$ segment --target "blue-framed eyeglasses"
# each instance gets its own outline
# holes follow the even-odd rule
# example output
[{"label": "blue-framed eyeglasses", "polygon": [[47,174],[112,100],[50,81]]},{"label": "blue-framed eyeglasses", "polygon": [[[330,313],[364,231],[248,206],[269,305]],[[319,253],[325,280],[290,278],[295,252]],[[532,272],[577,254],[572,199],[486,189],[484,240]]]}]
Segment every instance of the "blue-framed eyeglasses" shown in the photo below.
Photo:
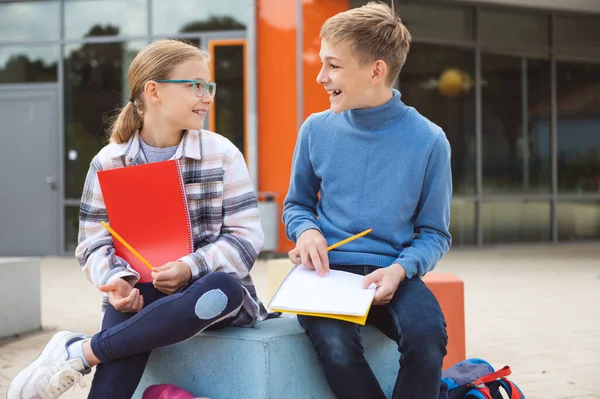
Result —
[{"label": "blue-framed eyeglasses", "polygon": [[208,93],[210,97],[214,98],[216,91],[216,82],[207,82],[203,80],[155,80],[156,82],[165,83],[174,83],[181,84],[188,83],[192,85],[193,91],[195,96],[201,98],[207,93]]}]

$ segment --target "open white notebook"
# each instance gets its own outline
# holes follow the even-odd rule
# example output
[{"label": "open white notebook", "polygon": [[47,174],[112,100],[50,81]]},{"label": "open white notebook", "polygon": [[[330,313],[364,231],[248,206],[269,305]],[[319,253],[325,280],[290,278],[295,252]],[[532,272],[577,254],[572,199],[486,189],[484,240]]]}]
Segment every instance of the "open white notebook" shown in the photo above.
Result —
[{"label": "open white notebook", "polygon": [[315,271],[301,265],[293,268],[285,279],[269,304],[269,308],[273,311],[288,312],[298,314],[334,318],[349,321],[364,325],[374,297],[376,288],[373,283],[367,290],[362,288],[363,276],[343,271],[331,270],[327,276],[319,277]]}]

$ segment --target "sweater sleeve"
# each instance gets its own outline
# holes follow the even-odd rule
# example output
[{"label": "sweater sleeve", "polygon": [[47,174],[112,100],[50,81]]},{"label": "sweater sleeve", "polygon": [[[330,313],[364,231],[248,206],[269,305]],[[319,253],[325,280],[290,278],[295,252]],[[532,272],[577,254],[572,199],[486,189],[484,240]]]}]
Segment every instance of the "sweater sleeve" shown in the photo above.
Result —
[{"label": "sweater sleeve", "polygon": [[406,272],[407,278],[420,277],[434,268],[436,264],[451,247],[451,236],[449,231],[450,217],[450,205],[452,193],[452,181],[450,161],[450,145],[443,132],[438,138],[431,152],[425,174],[423,187],[415,220],[415,230],[416,236],[411,245],[403,250],[395,262],[403,266]]},{"label": "sweater sleeve", "polygon": [[317,212],[316,208],[318,201],[318,195],[320,188],[320,178],[316,175],[311,162],[310,153],[310,139],[311,125],[314,125],[313,117],[309,117],[303,124],[300,129],[293,156],[289,190],[285,199],[282,219],[284,224],[287,238],[295,242],[304,231],[311,229],[316,229],[320,231],[319,225],[317,219]]}]

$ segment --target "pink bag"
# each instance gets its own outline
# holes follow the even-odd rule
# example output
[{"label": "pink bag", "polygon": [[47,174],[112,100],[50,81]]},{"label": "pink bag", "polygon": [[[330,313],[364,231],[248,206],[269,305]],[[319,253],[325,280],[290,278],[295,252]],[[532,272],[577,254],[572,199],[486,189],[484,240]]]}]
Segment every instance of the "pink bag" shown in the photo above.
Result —
[{"label": "pink bag", "polygon": [[170,384],[159,384],[155,385],[152,385],[147,388],[142,395],[142,399],[210,399],[205,397],[196,397],[187,391],[174,385]]}]

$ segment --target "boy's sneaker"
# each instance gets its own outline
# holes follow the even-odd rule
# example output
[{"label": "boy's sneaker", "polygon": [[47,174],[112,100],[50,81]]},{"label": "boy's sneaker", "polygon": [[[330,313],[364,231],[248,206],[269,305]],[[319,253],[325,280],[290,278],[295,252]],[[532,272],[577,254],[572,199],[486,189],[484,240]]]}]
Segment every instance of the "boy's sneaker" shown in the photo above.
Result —
[{"label": "boy's sneaker", "polygon": [[53,336],[37,359],[18,374],[10,383],[7,394],[7,399],[56,399],[77,383],[82,387],[86,387],[83,378],[83,374],[88,374],[91,370],[84,367],[82,359],[78,358],[68,359],[67,345],[80,339],[89,339],[89,335],[64,331],[60,331]]}]

